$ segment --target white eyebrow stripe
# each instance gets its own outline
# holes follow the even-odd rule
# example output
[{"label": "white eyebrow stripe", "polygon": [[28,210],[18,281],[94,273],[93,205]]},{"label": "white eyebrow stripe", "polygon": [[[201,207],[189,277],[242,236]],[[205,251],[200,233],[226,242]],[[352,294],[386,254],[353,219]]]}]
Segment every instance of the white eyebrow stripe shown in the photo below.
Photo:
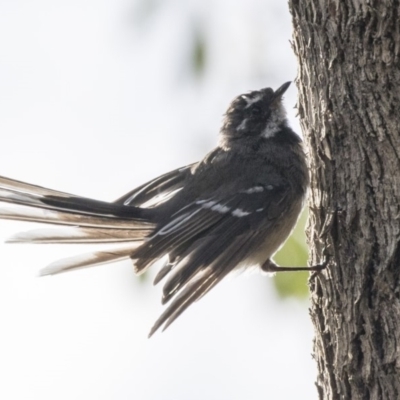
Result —
[{"label": "white eyebrow stripe", "polygon": [[260,94],[261,95],[256,95],[254,98],[250,98],[245,95],[241,97],[247,102],[246,108],[250,107],[252,104],[256,103],[262,99],[262,95]]}]

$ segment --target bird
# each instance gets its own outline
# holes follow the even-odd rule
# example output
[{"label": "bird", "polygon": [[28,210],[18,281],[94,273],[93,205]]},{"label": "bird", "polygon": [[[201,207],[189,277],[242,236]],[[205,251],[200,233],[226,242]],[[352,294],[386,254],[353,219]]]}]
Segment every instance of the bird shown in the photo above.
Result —
[{"label": "bird", "polygon": [[58,191],[0,176],[0,203],[11,203],[14,207],[0,206],[0,219],[27,221],[63,226],[65,229],[41,229],[19,233],[7,240],[13,243],[88,243],[112,246],[108,248],[54,262],[41,271],[41,275],[49,275],[131,258],[135,273],[140,274],[161,258],[167,260],[155,276],[154,285],[165,280],[162,292],[162,304],[168,304],[151,329],[149,338],[160,328],[164,330],[190,306],[206,294],[233,271],[255,267],[264,272],[299,271],[320,271],[321,265],[306,267],[279,267],[273,260],[273,255],[283,244],[293,229],[304,204],[309,184],[308,170],[302,140],[289,126],[283,102],[283,96],[291,82],[286,82],[275,91],[271,88],[250,91],[233,99],[224,115],[217,146],[200,161],[166,173],[136,188],[112,202],[99,201]]}]

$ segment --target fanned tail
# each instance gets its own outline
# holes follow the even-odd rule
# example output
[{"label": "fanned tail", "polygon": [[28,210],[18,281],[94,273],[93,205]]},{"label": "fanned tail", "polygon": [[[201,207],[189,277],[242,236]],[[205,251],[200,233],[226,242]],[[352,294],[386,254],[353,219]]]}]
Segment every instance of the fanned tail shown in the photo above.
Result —
[{"label": "fanned tail", "polygon": [[[41,271],[41,275],[48,275],[111,262],[130,257],[130,253],[150,234],[154,226],[151,221],[151,210],[129,205],[93,200],[53,190],[0,176],[0,202],[11,203],[13,207],[0,207],[0,219],[16,220],[67,226],[62,229],[40,229],[19,233],[11,237],[7,242],[16,243],[29,243],[108,244],[113,243],[120,246],[109,250],[98,251],[61,260],[51,264]],[[119,247],[125,243],[124,247]]]},{"label": "fanned tail", "polygon": [[110,203],[72,195],[67,195],[63,193],[59,195],[46,195],[40,194],[44,189],[39,186],[37,194],[33,190],[34,186],[26,184],[29,188],[26,192],[20,191],[19,187],[21,183],[17,181],[15,189],[10,184],[11,180],[7,178],[7,184],[2,186],[1,178],[0,181],[0,201],[13,204],[65,212],[71,212],[75,214],[81,214],[93,216],[100,216],[104,218],[119,218],[130,219],[138,221],[148,221],[151,216],[151,210],[133,206],[127,206],[115,203]]}]

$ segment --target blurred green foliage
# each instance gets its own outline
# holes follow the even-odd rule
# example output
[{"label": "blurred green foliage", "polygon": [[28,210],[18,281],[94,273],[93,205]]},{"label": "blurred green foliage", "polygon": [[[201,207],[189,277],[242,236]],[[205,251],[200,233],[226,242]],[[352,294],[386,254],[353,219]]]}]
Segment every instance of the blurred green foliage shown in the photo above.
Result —
[{"label": "blurred green foliage", "polygon": [[[298,266],[307,266],[308,252],[308,248],[306,243],[305,228],[308,215],[308,211],[304,209],[292,234],[285,243],[283,247],[278,251],[274,257],[274,260],[278,265],[291,267]],[[294,297],[301,298],[307,297],[308,293],[307,281],[309,272],[283,272],[281,273],[276,273],[274,277],[274,284],[278,294],[282,298]]]},{"label": "blurred green foliage", "polygon": [[194,41],[192,51],[192,68],[194,73],[197,77],[201,77],[204,73],[206,62],[206,43],[204,34],[198,29],[196,29],[194,35]]}]

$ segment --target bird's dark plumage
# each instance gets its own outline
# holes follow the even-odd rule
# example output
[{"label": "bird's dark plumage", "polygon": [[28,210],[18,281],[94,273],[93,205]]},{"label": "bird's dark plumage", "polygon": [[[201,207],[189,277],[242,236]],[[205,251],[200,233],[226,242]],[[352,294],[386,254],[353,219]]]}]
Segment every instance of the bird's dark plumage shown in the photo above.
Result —
[{"label": "bird's dark plumage", "polygon": [[79,197],[6,178],[0,176],[0,202],[22,205],[21,210],[0,208],[0,218],[40,222],[70,227],[63,230],[45,229],[19,234],[9,240],[12,242],[59,243],[115,243],[115,249],[87,254],[54,263],[43,270],[43,274],[51,274],[131,257],[136,273],[141,273],[157,260],[168,254],[168,262],[156,276],[155,283],[165,279],[162,302],[170,304],[151,329],[151,335],[162,326],[167,327],[189,306],[204,295],[234,269],[253,265],[266,266],[272,256],[290,233],[301,210],[308,184],[308,175],[300,138],[288,126],[281,97],[290,84],[286,83],[275,92],[269,88],[242,95],[233,100],[225,115],[218,147],[212,151],[200,162],[172,171],[145,184],[111,203]]}]

